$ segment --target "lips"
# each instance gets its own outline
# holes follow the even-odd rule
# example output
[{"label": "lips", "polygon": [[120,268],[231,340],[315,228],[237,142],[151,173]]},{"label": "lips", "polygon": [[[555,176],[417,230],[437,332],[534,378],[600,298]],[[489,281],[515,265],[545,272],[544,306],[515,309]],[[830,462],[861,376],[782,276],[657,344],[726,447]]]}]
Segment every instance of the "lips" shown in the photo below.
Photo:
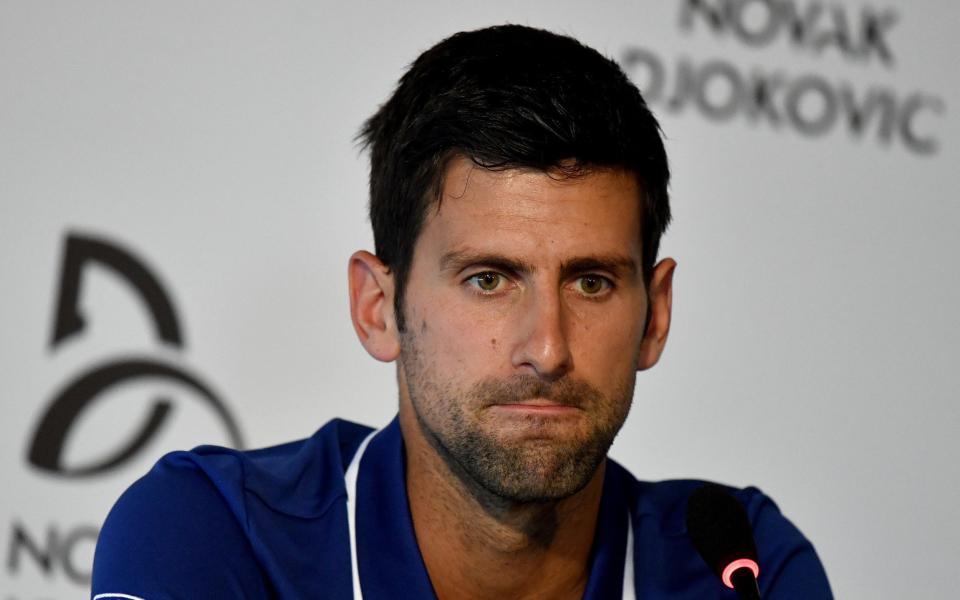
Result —
[{"label": "lips", "polygon": [[490,407],[498,410],[522,412],[538,414],[560,414],[580,411],[580,408],[571,404],[567,404],[541,398],[536,398],[532,399],[515,401],[514,400],[496,403]]},{"label": "lips", "polygon": [[523,374],[502,379],[496,378],[488,378],[477,383],[471,391],[469,404],[485,409],[494,408],[513,411],[520,411],[525,414],[560,414],[586,410],[602,401],[603,397],[599,391],[584,381],[565,377],[555,381],[547,381],[532,375]]},{"label": "lips", "polygon": [[561,406],[564,404],[556,401],[539,398],[533,398],[535,399],[521,400],[515,400],[500,402],[497,404],[508,405],[538,406]]}]

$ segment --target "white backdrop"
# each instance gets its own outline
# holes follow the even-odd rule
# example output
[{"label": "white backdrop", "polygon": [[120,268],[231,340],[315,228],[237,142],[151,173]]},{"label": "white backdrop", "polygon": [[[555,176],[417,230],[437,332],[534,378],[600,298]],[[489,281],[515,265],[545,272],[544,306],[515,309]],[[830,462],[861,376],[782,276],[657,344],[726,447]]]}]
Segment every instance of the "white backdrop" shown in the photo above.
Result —
[{"label": "white backdrop", "polygon": [[[633,412],[611,453],[642,479],[698,477],[763,488],[815,543],[839,598],[952,598],[957,587],[954,564],[960,542],[956,389],[960,288],[956,280],[960,210],[957,200],[959,8],[932,0],[861,2],[682,0],[487,2],[166,2],[4,2],[0,7],[0,458],[0,596],[5,600],[84,597],[96,529],[116,496],[168,449],[232,442],[224,421],[198,391],[166,377],[133,376],[89,396],[89,403],[73,415],[50,409],[59,392],[100,367],[135,359],[192,375],[228,408],[249,448],[307,436],[334,415],[379,426],[396,412],[393,368],[370,360],[355,340],[346,309],[346,259],[354,249],[373,246],[365,214],[367,161],[353,141],[360,124],[387,97],[405,66],[426,48],[455,31],[508,21],[569,33],[625,63],[661,118],[673,167],[673,223],[662,250],[677,259],[674,332],[662,363],[639,378]],[[68,236],[105,241],[147,268],[169,300],[180,336],[158,338],[157,319],[126,270],[114,271],[95,255],[80,268],[77,306],[85,325],[53,344]],[[135,436],[158,398],[168,398],[169,412],[139,450],[107,466]],[[700,95],[672,97],[678,81],[698,83]],[[810,21],[792,38],[790,20]],[[77,476],[76,470],[101,465],[103,472]],[[34,442],[47,453],[28,461]]]}]

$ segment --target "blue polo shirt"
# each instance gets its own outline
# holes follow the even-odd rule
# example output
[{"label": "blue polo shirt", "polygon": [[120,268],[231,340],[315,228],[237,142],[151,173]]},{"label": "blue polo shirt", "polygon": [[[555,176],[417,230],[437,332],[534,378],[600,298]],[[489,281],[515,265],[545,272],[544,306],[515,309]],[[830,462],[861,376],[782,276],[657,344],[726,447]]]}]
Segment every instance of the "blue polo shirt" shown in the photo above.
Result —
[{"label": "blue polo shirt", "polygon": [[[405,490],[404,448],[397,418],[380,431],[338,419],[328,423],[308,439],[269,448],[244,452],[210,446],[168,454],[144,477],[132,485],[116,503],[102,528],[95,553],[92,596],[98,600],[117,598],[131,600],[246,598],[393,600],[436,598],[416,541]],[[608,459],[584,600],[606,600],[623,598],[737,600],[700,559],[685,532],[686,497],[703,482],[688,480],[651,483],[638,481],[619,465]],[[754,487],[731,491],[745,506],[754,529],[761,570],[758,580],[764,600],[815,600],[832,598],[824,570],[811,544],[779,511],[775,503]]]}]

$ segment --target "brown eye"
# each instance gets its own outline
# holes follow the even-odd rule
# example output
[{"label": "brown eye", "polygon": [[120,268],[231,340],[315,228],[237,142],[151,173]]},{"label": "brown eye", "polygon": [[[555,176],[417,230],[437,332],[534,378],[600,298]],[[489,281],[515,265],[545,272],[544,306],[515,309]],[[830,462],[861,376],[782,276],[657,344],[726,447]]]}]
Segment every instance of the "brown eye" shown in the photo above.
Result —
[{"label": "brown eye", "polygon": [[588,275],[582,277],[579,279],[581,291],[586,294],[590,295],[594,295],[599,293],[605,289],[606,280],[602,277],[594,275]]},{"label": "brown eye", "polygon": [[489,292],[495,291],[500,285],[502,278],[500,274],[492,272],[484,272],[472,277],[471,280],[478,288],[484,291]]}]

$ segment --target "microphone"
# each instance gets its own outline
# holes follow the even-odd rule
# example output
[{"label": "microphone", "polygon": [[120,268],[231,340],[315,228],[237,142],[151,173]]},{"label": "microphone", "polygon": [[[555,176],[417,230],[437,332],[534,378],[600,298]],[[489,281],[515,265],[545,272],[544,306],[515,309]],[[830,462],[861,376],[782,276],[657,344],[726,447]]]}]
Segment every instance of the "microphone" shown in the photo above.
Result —
[{"label": "microphone", "polygon": [[699,554],[727,587],[736,590],[741,600],[761,600],[756,579],[759,573],[755,543],[746,511],[740,502],[724,489],[716,484],[707,484],[695,490],[688,499],[686,519],[688,533]]}]

